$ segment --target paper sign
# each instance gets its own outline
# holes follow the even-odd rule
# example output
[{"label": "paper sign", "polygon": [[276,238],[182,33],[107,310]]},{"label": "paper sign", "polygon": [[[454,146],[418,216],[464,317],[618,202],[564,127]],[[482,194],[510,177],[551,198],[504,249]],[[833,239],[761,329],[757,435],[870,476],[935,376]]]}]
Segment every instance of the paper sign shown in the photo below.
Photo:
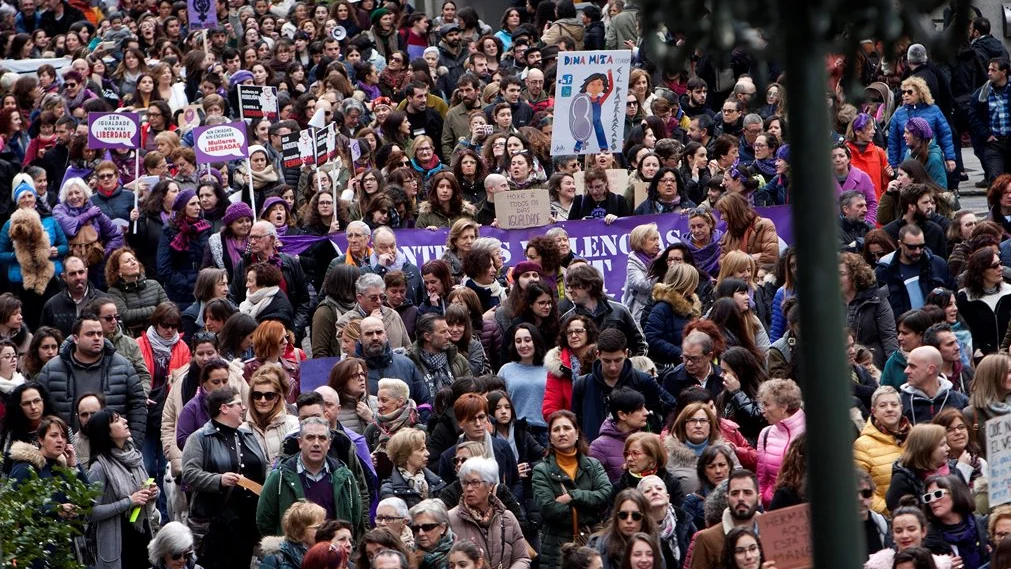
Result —
[{"label": "paper sign", "polygon": [[[302,167],[303,162],[303,158],[299,144],[299,139],[301,135],[301,131],[295,131],[281,136],[281,141],[282,151],[281,149],[283,167],[293,169]],[[309,155],[311,159],[311,150]]]},{"label": "paper sign", "polygon": [[811,532],[810,507],[807,503],[768,512],[756,517],[760,536],[766,560],[775,561],[776,569],[809,569],[813,566]]},{"label": "paper sign", "polygon": [[632,183],[634,190],[634,203],[632,207],[634,209],[647,199],[648,195],[648,183],[641,181],[635,181]]},{"label": "paper sign", "polygon": [[194,148],[197,164],[219,162],[225,162],[237,159],[245,159],[248,155],[248,150],[245,123],[240,121],[218,125],[201,127],[194,130]]},{"label": "paper sign", "polygon": [[563,155],[597,153],[601,151],[620,152],[624,141],[625,101],[631,67],[632,52],[628,50],[584,51],[559,53],[556,76],[554,122],[551,141],[551,155]]},{"label": "paper sign", "polygon": [[314,154],[316,158],[316,165],[319,166],[325,164],[329,157],[329,152],[327,146],[327,129],[324,128],[320,129],[313,129],[314,139]]},{"label": "paper sign", "polygon": [[90,112],[88,116],[88,149],[134,149],[140,147],[140,120],[137,113],[102,113]]},{"label": "paper sign", "polygon": [[993,507],[1011,502],[1011,415],[1004,415],[987,421],[985,425],[987,458],[989,462],[990,469],[988,489],[989,500]]},{"label": "paper sign", "polygon": [[264,486],[244,476],[240,476],[237,485],[248,490],[256,495],[260,495]]},{"label": "paper sign", "polygon": [[356,162],[360,159],[361,155],[361,149],[359,143],[357,139],[351,139],[349,143],[350,152],[352,163]]},{"label": "paper sign", "polygon": [[217,27],[218,23],[216,1],[214,0],[192,0],[187,2],[188,8],[188,21],[187,26],[189,30],[208,29],[212,29]]},{"label": "paper sign", "polygon": [[340,357],[332,357],[328,358],[314,358],[306,360],[302,360],[300,364],[300,388],[303,393],[309,392],[321,386],[328,384],[329,374],[332,368],[340,361]]},{"label": "paper sign", "polygon": [[[614,194],[623,195],[628,184],[629,174],[627,170],[618,168],[614,169],[609,169],[605,170],[608,180],[609,191]],[[574,181],[576,185],[576,195],[582,195],[585,191],[585,171],[581,170],[573,174]]]},{"label": "paper sign", "polygon": [[178,115],[177,122],[178,127],[184,130],[190,130],[200,126],[202,109],[202,105],[189,105],[183,108],[183,112]]},{"label": "paper sign", "polygon": [[516,229],[545,226],[551,223],[550,218],[551,209],[549,191],[545,189],[529,189],[525,190],[515,190],[496,193],[495,198],[495,212],[499,227],[503,229]]},{"label": "paper sign", "polygon": [[278,117],[278,102],[276,88],[270,86],[238,85],[238,92],[241,119],[249,119],[265,118],[274,122]]}]

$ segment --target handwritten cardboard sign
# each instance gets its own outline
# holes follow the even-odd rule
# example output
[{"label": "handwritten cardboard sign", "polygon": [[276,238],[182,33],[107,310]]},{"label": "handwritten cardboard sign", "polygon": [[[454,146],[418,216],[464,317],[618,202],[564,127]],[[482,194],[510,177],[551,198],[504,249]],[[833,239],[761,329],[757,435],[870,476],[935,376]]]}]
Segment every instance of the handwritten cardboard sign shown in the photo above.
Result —
[{"label": "handwritten cardboard sign", "polygon": [[542,226],[550,224],[550,199],[548,189],[528,189],[502,192],[495,195],[495,209],[499,227],[503,229],[517,229]]},{"label": "handwritten cardboard sign", "polygon": [[756,517],[760,536],[766,560],[775,561],[776,569],[810,569],[813,565],[813,554],[811,536],[810,504],[800,504],[800,505],[772,511]]},{"label": "handwritten cardboard sign", "polygon": [[990,465],[990,477],[988,489],[989,500],[992,507],[1011,502],[1011,415],[1005,415],[987,421],[985,425],[987,457]]},{"label": "handwritten cardboard sign", "polygon": [[634,195],[634,204],[632,205],[633,209],[637,207],[648,198],[648,183],[641,181],[633,181]]},{"label": "handwritten cardboard sign", "polygon": [[256,495],[260,495],[262,491],[262,485],[244,476],[240,476],[239,480],[237,485],[248,490]]},{"label": "handwritten cardboard sign", "polygon": [[[629,180],[629,175],[628,171],[620,168],[608,169],[604,172],[606,172],[608,179],[608,187],[610,192],[620,195],[623,195]],[[585,171],[580,171],[572,174],[576,185],[576,194],[581,195],[585,193]]]}]

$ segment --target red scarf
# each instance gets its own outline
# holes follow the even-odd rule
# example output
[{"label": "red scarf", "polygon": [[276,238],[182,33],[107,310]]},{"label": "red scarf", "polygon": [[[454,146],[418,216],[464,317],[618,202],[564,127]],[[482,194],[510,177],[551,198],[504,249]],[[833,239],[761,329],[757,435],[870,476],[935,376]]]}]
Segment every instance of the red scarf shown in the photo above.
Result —
[{"label": "red scarf", "polygon": [[202,219],[191,220],[184,215],[178,215],[175,219],[176,227],[179,231],[170,243],[170,247],[177,251],[184,252],[189,249],[190,241],[195,238],[202,232],[211,228],[210,223]]}]

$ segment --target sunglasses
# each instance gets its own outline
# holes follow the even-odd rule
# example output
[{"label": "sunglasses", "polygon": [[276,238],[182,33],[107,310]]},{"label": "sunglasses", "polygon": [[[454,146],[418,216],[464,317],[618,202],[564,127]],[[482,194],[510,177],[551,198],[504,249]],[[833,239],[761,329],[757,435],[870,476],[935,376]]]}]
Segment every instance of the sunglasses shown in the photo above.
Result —
[{"label": "sunglasses", "polygon": [[626,511],[617,511],[617,517],[622,520],[627,520],[631,517],[632,521],[642,521],[643,517],[642,513],[637,511],[632,512]]},{"label": "sunglasses", "polygon": [[902,245],[910,249],[915,250],[920,250],[925,248],[925,243],[913,244],[903,242]]},{"label": "sunglasses", "polygon": [[191,550],[171,554],[171,559],[175,561],[179,561],[183,559],[186,559],[192,556],[194,552]]},{"label": "sunglasses", "polygon": [[945,489],[939,489],[934,491],[923,494],[921,498],[924,504],[928,504],[934,501],[942,498],[950,492]]},{"label": "sunglasses", "polygon": [[865,488],[858,491],[859,496],[865,499],[869,499],[873,497],[874,492],[870,489],[869,488]]},{"label": "sunglasses", "polygon": [[427,533],[432,531],[440,526],[442,524],[434,523],[429,523],[425,524],[411,524],[411,528],[413,532],[421,531]]},{"label": "sunglasses", "polygon": [[278,394],[275,392],[265,392],[253,391],[251,394],[251,399],[256,400],[264,399],[269,402],[273,401],[277,398]]},{"label": "sunglasses", "polygon": [[914,90],[910,89],[903,89],[902,91],[902,95],[903,94],[909,95],[914,94]]},{"label": "sunglasses", "polygon": [[454,466],[457,466],[462,464],[470,457],[455,457],[454,456],[453,461]]}]

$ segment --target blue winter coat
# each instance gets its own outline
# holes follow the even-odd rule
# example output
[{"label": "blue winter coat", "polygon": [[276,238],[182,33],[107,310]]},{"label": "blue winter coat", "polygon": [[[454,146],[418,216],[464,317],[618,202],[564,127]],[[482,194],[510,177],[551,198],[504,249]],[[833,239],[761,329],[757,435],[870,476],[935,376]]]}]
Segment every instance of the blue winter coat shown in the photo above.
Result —
[{"label": "blue winter coat", "polygon": [[645,333],[646,340],[649,346],[649,356],[656,364],[671,364],[676,365],[681,362],[683,331],[688,324],[698,317],[689,301],[682,296],[671,291],[666,285],[659,284],[654,287],[653,298],[655,302],[646,320]]},{"label": "blue winter coat", "polygon": [[946,119],[938,106],[921,104],[917,105],[903,105],[894,113],[889,124],[888,149],[888,160],[890,165],[897,168],[906,152],[906,147],[903,135],[906,122],[911,118],[918,117],[926,119],[934,133],[934,139],[943,151],[945,160],[955,160],[955,153],[951,131]]},{"label": "blue winter coat", "polygon": [[100,191],[95,191],[91,197],[92,204],[98,207],[111,219],[117,219],[130,220],[130,213],[134,207],[134,191],[127,190],[122,187],[117,187],[110,196],[106,197]]},{"label": "blue winter coat", "polygon": [[[10,220],[8,220],[0,230],[0,263],[8,266],[7,272],[9,281],[13,283],[24,283],[20,265],[15,255],[12,241],[9,236]],[[50,246],[57,246],[58,256],[53,260],[55,267],[55,276],[61,275],[63,270],[62,259],[69,253],[69,247],[67,237],[60,225],[53,216],[46,216],[41,219],[43,227],[49,235]]]},{"label": "blue winter coat", "polygon": [[[945,167],[943,154],[940,148],[933,139],[928,146],[928,156],[925,168],[933,182],[942,188],[947,188],[947,174]],[[903,160],[912,158],[910,150],[907,148],[903,155]]]},{"label": "blue winter coat", "polygon": [[174,302],[184,311],[194,300],[194,286],[201,264],[210,233],[210,228],[200,233],[196,239],[191,239],[187,250],[181,252],[169,247],[172,241],[179,232],[173,223],[169,223],[164,228],[158,245],[157,262],[157,270],[159,278],[170,300]]}]

